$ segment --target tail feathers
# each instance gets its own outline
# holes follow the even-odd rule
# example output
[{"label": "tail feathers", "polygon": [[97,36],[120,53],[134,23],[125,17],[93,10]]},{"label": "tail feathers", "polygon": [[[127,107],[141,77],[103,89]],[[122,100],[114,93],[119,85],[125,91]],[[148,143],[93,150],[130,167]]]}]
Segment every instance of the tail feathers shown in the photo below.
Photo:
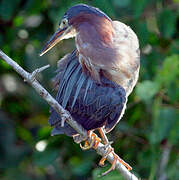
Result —
[{"label": "tail feathers", "polygon": [[76,86],[77,84],[76,90],[73,101],[72,105],[72,109],[74,106],[77,98],[84,83],[87,79],[87,77],[82,71],[81,74],[78,80]]},{"label": "tail feathers", "polygon": [[72,128],[71,127],[71,126],[66,123],[65,123],[64,127],[62,127],[59,125],[54,127],[51,133],[52,136],[62,134],[64,134],[68,136],[72,136],[77,134],[77,132]]},{"label": "tail feathers", "polygon": [[85,93],[83,101],[85,102],[85,101],[87,94],[88,90],[90,90],[92,88],[93,82],[91,78],[88,78],[87,85],[86,86]]},{"label": "tail feathers", "polygon": [[[104,124],[107,132],[108,132],[113,128],[123,115],[127,99],[126,94],[124,89],[115,83],[108,79],[101,73],[101,82],[100,84],[95,81],[89,76],[84,73],[76,55],[76,50],[72,54],[67,56],[65,68],[59,71],[60,75],[58,73],[56,80],[59,85],[57,94],[56,99],[65,109],[69,110],[74,120],[80,124],[87,130],[95,129],[103,126]],[[49,120],[50,125],[55,127],[52,132],[52,135],[63,134],[70,136],[76,135],[78,133],[66,123],[65,123],[64,127],[61,127],[61,118],[55,110],[51,107],[51,114]]]},{"label": "tail feathers", "polygon": [[70,98],[73,90],[75,90],[75,93],[73,93],[74,99],[72,105],[72,109],[74,105],[81,89],[84,83],[85,81],[86,83],[87,78],[86,73],[85,75],[82,71],[82,68],[79,62],[75,52],[74,52],[71,54],[73,55],[66,57],[71,59],[71,61],[68,60],[68,63],[65,69],[64,70],[63,74],[60,79],[60,83],[56,99],[59,101],[57,102],[62,102],[62,105],[65,109]]},{"label": "tail feathers", "polygon": [[75,67],[76,63],[76,62],[74,61],[70,62],[70,63],[65,70],[60,80],[60,84],[59,89],[57,95],[57,97],[55,98],[60,99],[60,97],[62,94],[63,90],[65,90],[68,83],[69,79],[71,76],[76,67],[76,65]]},{"label": "tail feathers", "polygon": [[[91,88],[93,81],[89,78],[87,77],[85,73],[83,73],[82,68],[78,60],[78,58],[76,55],[76,51],[72,51],[74,52],[70,55],[66,56],[66,66],[64,65],[65,63],[63,62],[63,65],[64,69],[62,72],[61,67],[57,68],[60,69],[59,72],[54,79],[56,80],[55,84],[59,84],[56,100],[61,104],[63,108],[67,108],[67,105],[69,101],[69,99],[73,97],[73,102],[72,100],[71,108],[73,108],[75,104],[81,90],[81,89],[85,87],[86,88],[85,92],[86,91],[84,98],[84,101],[87,94],[88,89]],[[53,126],[54,125],[60,122],[61,120],[58,115],[57,115],[55,110],[52,107],[51,109],[51,115],[49,119],[49,124]],[[87,86],[84,86],[84,85],[87,81]],[[62,60],[65,61],[65,59]]]},{"label": "tail feathers", "polygon": [[57,112],[53,109],[51,109],[51,114],[49,119],[49,123],[51,126],[55,126],[52,131],[51,134],[52,136],[60,134],[66,134],[67,136],[71,136],[75,134],[77,134],[77,133],[71,126],[66,123],[65,122],[64,127],[61,127],[61,118]]},{"label": "tail feathers", "polygon": [[66,88],[64,94],[62,105],[65,109],[66,108],[67,103],[71,95],[71,93],[75,84],[76,84],[77,78],[79,74],[79,72],[81,69],[81,68],[79,65],[74,71],[69,78],[67,82]]}]

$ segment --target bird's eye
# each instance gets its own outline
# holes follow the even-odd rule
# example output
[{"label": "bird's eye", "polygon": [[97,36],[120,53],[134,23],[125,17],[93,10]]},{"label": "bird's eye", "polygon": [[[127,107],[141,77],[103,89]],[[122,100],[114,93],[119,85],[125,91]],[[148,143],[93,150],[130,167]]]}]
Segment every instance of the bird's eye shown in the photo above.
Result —
[{"label": "bird's eye", "polygon": [[60,28],[64,28],[64,27],[68,26],[68,19],[65,18],[61,21]]},{"label": "bird's eye", "polygon": [[65,18],[65,21],[64,19],[62,23],[65,25],[67,24],[67,20]]}]

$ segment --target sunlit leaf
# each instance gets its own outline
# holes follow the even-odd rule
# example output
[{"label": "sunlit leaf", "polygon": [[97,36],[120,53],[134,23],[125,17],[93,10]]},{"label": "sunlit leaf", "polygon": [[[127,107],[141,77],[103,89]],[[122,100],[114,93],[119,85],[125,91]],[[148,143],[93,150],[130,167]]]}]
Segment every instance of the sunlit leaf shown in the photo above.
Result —
[{"label": "sunlit leaf", "polygon": [[15,26],[19,26],[22,25],[23,21],[24,23],[24,17],[22,16],[18,16],[14,18],[13,22]]},{"label": "sunlit leaf", "polygon": [[173,55],[168,57],[164,60],[163,65],[161,69],[157,75],[156,78],[156,82],[157,82],[167,90],[164,91],[166,91],[172,101],[176,101],[179,100],[179,90],[178,92],[179,86],[179,56],[177,55]]},{"label": "sunlit leaf", "polygon": [[145,101],[147,101],[151,99],[158,91],[159,89],[159,85],[155,82],[149,81],[145,80],[147,81],[143,81],[143,82],[138,84],[137,86],[136,93],[139,97],[140,98]]},{"label": "sunlit leaf", "polygon": [[21,126],[18,126],[16,129],[16,130],[18,137],[27,142],[30,144],[33,142],[33,138],[31,132]]},{"label": "sunlit leaf", "polygon": [[49,137],[50,134],[52,129],[50,126],[45,126],[41,128],[40,128],[37,134],[39,135],[37,136],[41,139],[48,137]]}]

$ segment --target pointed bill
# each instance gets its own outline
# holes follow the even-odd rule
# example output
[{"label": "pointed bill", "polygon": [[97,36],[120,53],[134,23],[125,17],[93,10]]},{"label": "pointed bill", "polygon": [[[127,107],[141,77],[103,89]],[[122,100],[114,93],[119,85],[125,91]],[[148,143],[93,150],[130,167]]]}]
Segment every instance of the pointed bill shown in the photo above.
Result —
[{"label": "pointed bill", "polygon": [[69,27],[63,28],[64,29],[58,28],[57,30],[52,36],[50,39],[45,45],[42,49],[39,55],[41,56],[45,54],[47,52],[59,42],[64,39],[67,39],[75,36],[76,32],[74,28],[71,26],[67,26]]}]

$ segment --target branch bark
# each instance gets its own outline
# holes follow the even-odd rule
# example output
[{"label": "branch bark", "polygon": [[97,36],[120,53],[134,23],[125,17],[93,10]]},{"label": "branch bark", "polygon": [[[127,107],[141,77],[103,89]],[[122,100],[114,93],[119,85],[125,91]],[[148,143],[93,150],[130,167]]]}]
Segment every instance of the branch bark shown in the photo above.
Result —
[{"label": "branch bark", "polygon": [[[28,82],[44,100],[57,111],[57,112],[61,117],[63,122],[64,121],[65,121],[80,134],[83,138],[84,139],[88,139],[89,141],[93,141],[92,140],[89,136],[88,138],[87,132],[84,128],[75,121],[73,119],[69,112],[62,107],[47,91],[45,88],[43,88],[41,84],[35,79],[35,75],[43,70],[47,68],[47,66],[37,69],[34,72],[30,73],[26,71],[14,61],[3,52],[0,49],[0,57],[8,64],[19,74],[24,78],[24,80]],[[118,162],[116,164],[116,168],[122,175],[126,180],[138,180],[138,178],[133,174],[130,171],[129,172],[125,166]],[[97,154],[104,156],[108,150],[104,144],[100,143],[99,143],[97,148],[96,149]],[[114,159],[114,155],[111,153],[107,156],[107,160],[111,163],[112,163]]]}]

